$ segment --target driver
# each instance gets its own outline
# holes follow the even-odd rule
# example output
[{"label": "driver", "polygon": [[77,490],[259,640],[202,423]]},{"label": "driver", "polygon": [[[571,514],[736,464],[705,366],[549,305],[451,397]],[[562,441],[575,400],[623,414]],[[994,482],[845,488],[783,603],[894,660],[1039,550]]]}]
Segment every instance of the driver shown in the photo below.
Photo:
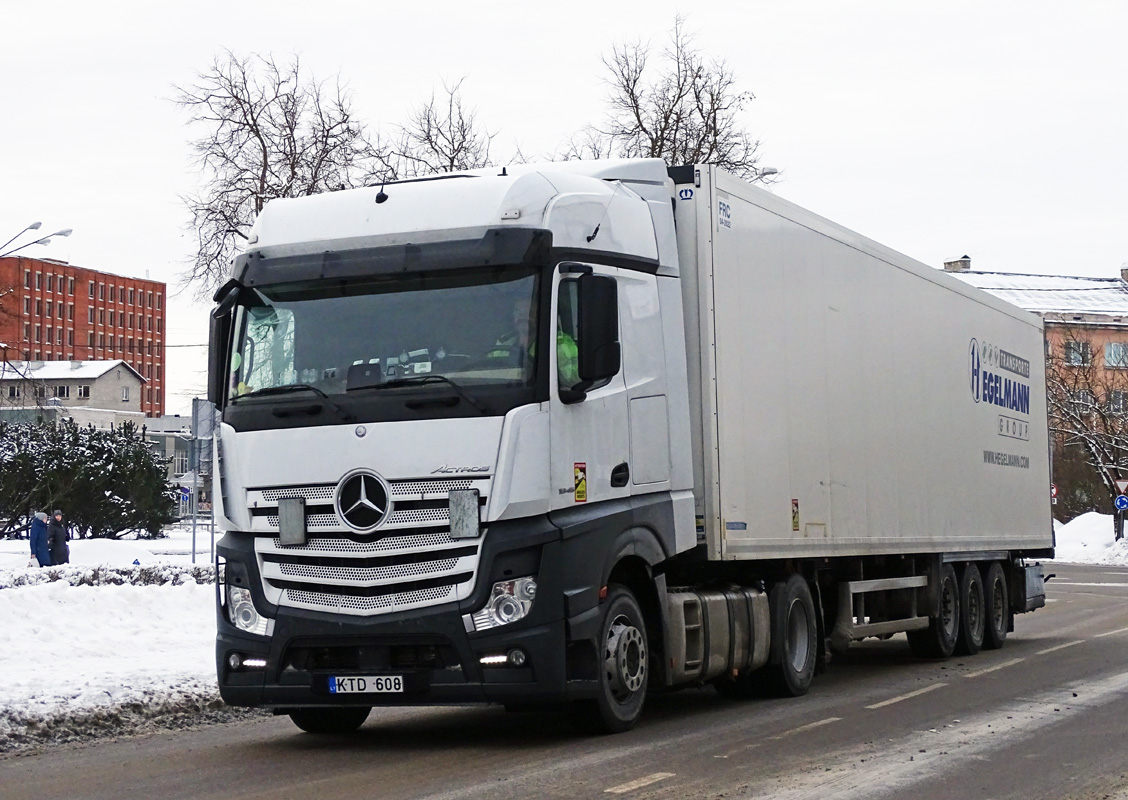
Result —
[{"label": "driver", "polygon": [[[513,330],[499,338],[485,357],[490,358],[508,358],[522,364],[526,353],[531,357],[535,357],[536,341],[532,338],[535,323],[531,297],[521,296],[515,301],[512,311]],[[561,388],[570,388],[579,383],[578,368],[578,349],[574,338],[564,331],[562,325],[557,326],[557,355],[559,384]]]}]

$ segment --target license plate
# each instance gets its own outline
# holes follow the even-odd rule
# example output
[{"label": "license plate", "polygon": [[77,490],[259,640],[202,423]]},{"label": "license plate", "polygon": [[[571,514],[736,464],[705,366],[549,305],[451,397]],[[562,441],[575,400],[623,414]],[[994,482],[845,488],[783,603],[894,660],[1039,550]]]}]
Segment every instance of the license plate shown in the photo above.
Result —
[{"label": "license plate", "polygon": [[399,675],[385,676],[353,676],[341,677],[329,676],[328,681],[329,692],[333,694],[393,693],[400,693],[404,692],[403,677]]}]

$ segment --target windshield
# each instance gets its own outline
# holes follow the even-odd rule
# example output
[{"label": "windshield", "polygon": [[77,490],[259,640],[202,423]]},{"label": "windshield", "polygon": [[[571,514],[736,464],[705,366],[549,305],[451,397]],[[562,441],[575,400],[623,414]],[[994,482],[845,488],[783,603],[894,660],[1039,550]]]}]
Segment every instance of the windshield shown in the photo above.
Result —
[{"label": "windshield", "polygon": [[459,389],[469,393],[496,387],[527,387],[534,381],[538,274],[534,268],[508,266],[290,283],[245,290],[237,312],[229,378],[229,399],[236,403],[254,398],[281,397],[279,386],[324,395],[362,396],[366,394],[397,391],[404,387],[449,393]]}]

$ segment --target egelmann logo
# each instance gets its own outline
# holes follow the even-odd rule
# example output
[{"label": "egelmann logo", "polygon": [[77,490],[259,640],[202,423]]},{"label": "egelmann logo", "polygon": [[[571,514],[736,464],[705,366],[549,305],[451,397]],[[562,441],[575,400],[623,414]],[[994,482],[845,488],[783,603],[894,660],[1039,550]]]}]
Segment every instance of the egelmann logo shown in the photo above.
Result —
[{"label": "egelmann logo", "polygon": [[[1030,375],[1030,362],[987,342],[983,342],[974,338],[970,340],[969,355],[969,373],[971,394],[976,403],[983,402],[1028,415],[1030,411],[1030,385],[1020,378],[1028,379]],[[1002,372],[1010,373],[1003,376]]]}]

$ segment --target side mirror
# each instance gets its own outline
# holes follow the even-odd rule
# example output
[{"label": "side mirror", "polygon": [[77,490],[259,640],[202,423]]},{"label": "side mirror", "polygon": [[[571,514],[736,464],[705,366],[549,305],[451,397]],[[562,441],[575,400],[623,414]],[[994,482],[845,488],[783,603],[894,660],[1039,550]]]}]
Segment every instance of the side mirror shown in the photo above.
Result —
[{"label": "side mirror", "polygon": [[225,390],[228,366],[230,362],[231,334],[234,306],[243,287],[233,278],[217,291],[214,298],[218,304],[211,314],[209,330],[207,400],[218,408],[222,408],[225,401]]},{"label": "side mirror", "polygon": [[615,278],[588,273],[580,276],[578,280],[578,315],[579,319],[578,372],[581,382],[581,388],[585,389],[598,382],[607,380],[616,375],[621,367],[621,346],[619,340],[617,285]]}]

